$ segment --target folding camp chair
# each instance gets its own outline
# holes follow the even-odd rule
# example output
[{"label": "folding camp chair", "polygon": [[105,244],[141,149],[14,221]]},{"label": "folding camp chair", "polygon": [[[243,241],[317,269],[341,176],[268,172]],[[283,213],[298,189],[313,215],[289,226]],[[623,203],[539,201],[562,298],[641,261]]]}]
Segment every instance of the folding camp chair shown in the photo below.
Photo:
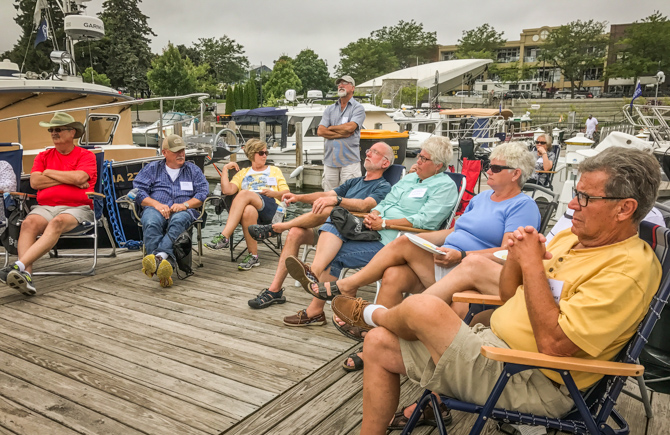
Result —
[{"label": "folding camp chair", "polygon": [[[102,187],[102,176],[104,157],[104,150],[97,148],[88,149],[96,156],[97,175],[98,174],[94,188],[94,192],[87,192],[86,195],[93,201],[94,209],[94,217],[93,221],[82,223],[70,231],[66,233],[61,234],[59,240],[70,239],[89,239],[93,241],[93,254],[81,253],[77,254],[73,253],[63,254],[59,252],[57,245],[50,251],[49,256],[53,258],[82,257],[93,258],[93,262],[89,269],[82,271],[72,271],[68,272],[56,271],[38,271],[33,273],[33,275],[94,275],[98,256],[107,257],[116,257],[115,250],[116,246],[106,218],[103,214],[105,196]],[[110,253],[102,255],[98,254],[99,236],[99,228],[104,228],[112,247]]]},{"label": "folding camp chair", "polygon": [[[670,295],[670,256],[667,251],[670,246],[670,230],[643,221],[640,226],[639,236],[650,245],[661,263],[663,272],[660,286],[650,305],[649,309],[635,334],[613,362],[609,362],[571,358],[553,357],[537,353],[495,348],[483,346],[481,351],[484,356],[506,364],[486,403],[482,405],[468,403],[440,395],[441,402],[451,409],[479,414],[470,434],[480,434],[487,420],[491,418],[509,423],[537,425],[572,433],[600,435],[629,434],[628,422],[613,408],[629,375],[640,378],[645,368],[636,363]],[[522,413],[512,410],[494,408],[510,377],[519,372],[531,369],[544,369],[559,372],[576,406],[560,419]],[[439,403],[433,394],[426,390],[402,434],[411,433],[424,409],[430,400],[436,415],[440,415],[438,408]],[[569,370],[604,374],[603,378],[585,392],[578,391]],[[469,294],[456,294],[453,301],[470,302],[479,305],[491,305],[495,298]],[[447,434],[443,421],[437,420],[439,434]]]},{"label": "folding camp chair", "polygon": [[[538,171],[534,171],[540,174],[548,174],[543,183],[539,184],[544,187],[551,189],[553,189],[552,185],[554,176],[557,172],[556,170],[558,163],[559,158],[561,149],[560,145],[552,145],[552,152],[554,153],[554,157],[552,161],[552,166],[551,170],[545,171],[544,170]],[[535,154],[537,148],[533,146],[532,150]]]},{"label": "folding camp chair", "polygon": [[[20,191],[23,149],[22,145],[18,143],[0,143],[0,160],[5,161],[10,164],[14,172],[16,179],[16,191]],[[7,219],[9,214],[7,211],[9,206],[13,204],[13,199],[8,196],[6,198],[2,198],[5,214],[5,219]],[[9,264],[9,251],[5,250],[5,261],[4,268]]]},{"label": "folding camp chair", "polygon": [[522,187],[522,191],[528,193],[530,197],[534,199],[540,212],[541,218],[541,223],[538,232],[544,234],[550,221],[554,214],[558,206],[560,195],[545,187],[534,184],[526,184]]}]

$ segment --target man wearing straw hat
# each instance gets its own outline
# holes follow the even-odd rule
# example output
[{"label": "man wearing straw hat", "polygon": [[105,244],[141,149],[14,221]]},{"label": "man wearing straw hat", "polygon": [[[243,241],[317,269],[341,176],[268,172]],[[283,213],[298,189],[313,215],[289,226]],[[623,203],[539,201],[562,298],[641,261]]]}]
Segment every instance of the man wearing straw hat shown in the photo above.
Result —
[{"label": "man wearing straw hat", "polygon": [[31,275],[33,263],[51,250],[58,240],[60,235],[73,229],[83,222],[94,220],[92,201],[86,196],[86,192],[93,192],[97,177],[96,158],[92,152],[74,145],[74,139],[82,137],[84,130],[83,124],[74,120],[72,116],[63,112],[56,112],[50,122],[40,122],[39,126],[47,128],[55,147],[38,154],[34,161],[30,178],[31,187],[37,191],[38,206],[34,206],[22,224],[18,244],[18,260],[12,265],[0,270],[0,282],[26,295],[34,295],[36,292]]}]

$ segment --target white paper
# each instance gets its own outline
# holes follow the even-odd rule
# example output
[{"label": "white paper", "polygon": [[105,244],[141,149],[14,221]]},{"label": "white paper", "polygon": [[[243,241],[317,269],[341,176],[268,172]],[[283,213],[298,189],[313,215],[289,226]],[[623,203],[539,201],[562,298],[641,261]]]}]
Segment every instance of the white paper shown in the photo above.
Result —
[{"label": "white paper", "polygon": [[186,191],[193,191],[193,183],[189,181],[181,181],[180,184],[181,190]]},{"label": "white paper", "polygon": [[270,186],[277,186],[277,181],[276,177],[267,177],[267,185]]},{"label": "white paper", "polygon": [[411,198],[422,198],[425,194],[427,192],[427,188],[423,187],[425,188],[417,188],[411,191],[408,197]]},{"label": "white paper", "polygon": [[345,124],[349,122],[349,117],[343,117],[342,120],[342,124]]},{"label": "white paper", "polygon": [[562,291],[564,284],[564,282],[553,279],[548,279],[549,285],[556,304],[558,305],[559,304]]}]

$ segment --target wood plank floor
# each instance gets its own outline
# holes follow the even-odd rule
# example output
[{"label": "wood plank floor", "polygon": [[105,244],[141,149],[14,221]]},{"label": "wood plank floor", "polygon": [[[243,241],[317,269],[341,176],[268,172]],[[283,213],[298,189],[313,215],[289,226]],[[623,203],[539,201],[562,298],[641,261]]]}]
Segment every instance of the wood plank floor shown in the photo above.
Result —
[{"label": "wood plank floor", "polygon": [[[287,328],[281,318],[307,306],[310,297],[289,279],[285,282],[288,303],[261,310],[251,310],[246,303],[271,281],[278,259],[268,251],[261,250],[262,267],[241,273],[225,253],[205,252],[203,267],[187,280],[177,280],[172,288],[164,289],[141,273],[141,253],[121,251],[115,259],[100,259],[96,276],[36,276],[37,296],[26,297],[3,286],[0,290],[0,434],[359,434],[362,411],[362,372],[347,374],[340,367],[343,358],[357,346],[330,326],[306,328]],[[634,434],[669,433],[670,396],[654,393],[651,398],[656,418],[647,420],[641,403],[623,395],[618,406],[631,424]],[[45,259],[38,261],[35,270],[76,270],[88,260]],[[467,434],[475,417],[455,412],[450,434]],[[409,405],[421,392],[416,385],[404,379],[401,402]],[[366,287],[360,294],[372,300],[374,288]],[[430,434],[433,428],[421,428],[414,433]],[[485,433],[499,433],[492,424]]]}]

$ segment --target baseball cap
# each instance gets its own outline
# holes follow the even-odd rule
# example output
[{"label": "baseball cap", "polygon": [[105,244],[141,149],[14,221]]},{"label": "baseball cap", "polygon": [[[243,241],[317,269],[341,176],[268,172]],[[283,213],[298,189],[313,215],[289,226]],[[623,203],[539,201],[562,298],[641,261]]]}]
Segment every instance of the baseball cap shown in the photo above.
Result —
[{"label": "baseball cap", "polygon": [[338,78],[335,83],[337,86],[341,81],[345,81],[352,84],[352,86],[355,86],[355,82],[353,78],[352,77],[348,75],[345,75]]},{"label": "baseball cap", "polygon": [[168,150],[172,152],[177,152],[185,149],[185,144],[183,140],[180,136],[175,134],[172,134],[164,138],[162,145],[162,150]]}]

